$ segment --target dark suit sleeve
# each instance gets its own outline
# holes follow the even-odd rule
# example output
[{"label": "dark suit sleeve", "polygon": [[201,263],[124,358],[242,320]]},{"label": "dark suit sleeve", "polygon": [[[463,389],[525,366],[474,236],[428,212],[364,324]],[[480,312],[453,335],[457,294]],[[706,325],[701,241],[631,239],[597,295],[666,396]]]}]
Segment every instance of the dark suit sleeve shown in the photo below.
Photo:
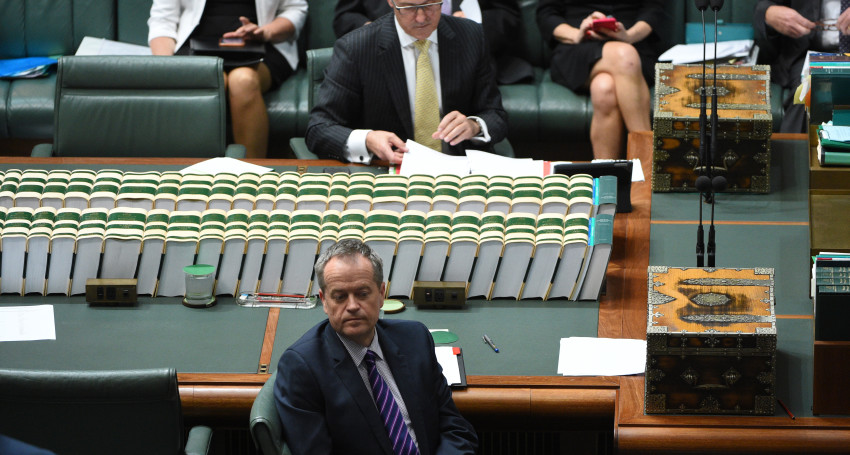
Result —
[{"label": "dark suit sleeve", "polygon": [[337,38],[370,22],[391,11],[386,0],[339,0],[335,8],[333,23],[334,32]]},{"label": "dark suit sleeve", "polygon": [[664,0],[644,0],[641,8],[636,18],[636,21],[644,21],[651,27],[654,34],[662,27],[665,19]]},{"label": "dark suit sleeve", "polygon": [[305,140],[308,148],[322,158],[342,160],[347,140],[352,130],[349,126],[351,119],[358,118],[362,110],[362,84],[359,79],[356,56],[352,54],[353,50],[347,39],[339,39],[335,42],[332,59],[325,71],[325,76],[318,93],[318,99],[310,114]]},{"label": "dark suit sleeve", "polygon": [[769,7],[778,5],[787,6],[780,2],[765,0],[760,0],[754,7],[753,21],[754,35],[754,41],[759,47],[760,54],[759,56],[761,61],[772,61],[779,52],[779,48],[782,40],[782,35],[776,31],[766,23],[766,12]]},{"label": "dark suit sleeve", "polygon": [[323,401],[315,379],[306,361],[299,353],[289,349],[284,352],[279,363],[274,392],[275,400],[282,426],[284,439],[294,455],[311,455],[332,453],[332,439],[326,424]]},{"label": "dark suit sleeve", "polygon": [[499,50],[512,45],[515,38],[521,30],[521,16],[519,7],[516,0],[479,0],[480,7],[482,12],[482,24],[486,40],[491,49],[498,54]]},{"label": "dark suit sleeve", "polygon": [[540,0],[536,12],[537,21],[540,32],[545,41],[549,42],[554,39],[553,34],[555,28],[563,23],[567,23],[565,2],[558,0]]}]

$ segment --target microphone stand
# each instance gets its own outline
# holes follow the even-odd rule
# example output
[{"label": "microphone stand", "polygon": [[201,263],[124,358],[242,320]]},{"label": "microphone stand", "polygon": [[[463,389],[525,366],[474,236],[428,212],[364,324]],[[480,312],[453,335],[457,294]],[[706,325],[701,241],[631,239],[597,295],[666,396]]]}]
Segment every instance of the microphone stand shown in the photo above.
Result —
[{"label": "microphone stand", "polygon": [[[705,20],[704,13],[708,6],[708,0],[695,0],[695,4],[697,8],[701,13],[702,19],[703,43],[702,75],[701,84],[700,102],[699,133],[699,151],[697,167],[695,168],[702,178],[705,171],[704,167],[707,162],[706,125],[707,121],[706,110],[707,99],[706,98],[706,43]],[[705,263],[705,250],[703,220],[703,193],[697,184],[699,203],[699,224],[697,230],[696,253],[697,263],[697,267],[704,267]],[[702,183],[698,177],[696,183]]]},{"label": "microphone stand", "polygon": [[709,152],[708,176],[711,180],[710,196],[711,212],[711,218],[709,230],[707,250],[708,262],[707,267],[715,267],[716,251],[714,218],[715,208],[716,192],[721,191],[725,189],[726,179],[721,176],[713,176],[713,166],[716,155],[716,144],[718,117],[717,86],[717,52],[718,34],[717,30],[718,24],[717,17],[717,13],[723,5],[723,0],[710,0],[711,8],[714,12],[714,54],[713,75],[712,98],[711,127],[711,138]]}]

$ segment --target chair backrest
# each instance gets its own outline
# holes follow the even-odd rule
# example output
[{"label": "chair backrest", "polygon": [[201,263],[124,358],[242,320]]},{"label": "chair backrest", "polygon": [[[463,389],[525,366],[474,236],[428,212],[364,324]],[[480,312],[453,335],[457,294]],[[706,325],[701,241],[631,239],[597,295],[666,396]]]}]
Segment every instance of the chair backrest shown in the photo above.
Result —
[{"label": "chair backrest", "polygon": [[122,156],[207,157],[224,156],[226,145],[226,102],[221,59],[216,57],[100,56],[67,56],[59,59],[54,115],[54,156]]},{"label": "chair backrest", "polygon": [[0,59],[36,56],[65,55],[73,54],[84,36],[92,36],[115,39],[114,17],[115,13],[115,0],[2,0],[0,4]]},{"label": "chair backrest", "polygon": [[174,369],[107,371],[49,371],[0,369],[0,431],[9,436],[63,455],[166,454],[179,454],[183,448],[183,426],[176,373]]},{"label": "chair backrest", "polygon": [[262,455],[282,455],[291,453],[282,438],[282,427],[275,403],[274,394],[274,387],[277,371],[268,378],[255,399],[250,413],[249,426],[250,432],[255,443]]}]

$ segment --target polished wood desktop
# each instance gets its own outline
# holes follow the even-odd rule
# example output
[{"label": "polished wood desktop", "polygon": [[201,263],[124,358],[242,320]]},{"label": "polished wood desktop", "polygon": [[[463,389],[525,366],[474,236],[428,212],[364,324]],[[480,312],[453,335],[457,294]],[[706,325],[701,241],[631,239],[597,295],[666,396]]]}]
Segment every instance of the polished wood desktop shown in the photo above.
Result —
[{"label": "polished wood desktop", "polygon": [[[478,424],[483,423],[489,427],[613,431],[617,453],[713,453],[847,453],[850,449],[850,417],[799,417],[792,419],[778,407],[779,413],[771,417],[661,416],[643,414],[644,375],[617,377],[566,377],[554,375],[554,364],[552,375],[469,375],[467,388],[454,391],[454,399],[462,413]],[[614,248],[608,269],[606,293],[599,301],[597,337],[646,338],[646,274],[650,259],[651,193],[649,181],[632,184],[632,211],[615,217]],[[275,337],[288,327],[280,310],[270,308],[264,333],[257,335],[262,347],[256,372],[233,374],[177,372],[184,412],[190,421],[225,421],[240,424],[245,421],[254,398],[280,353],[274,353]],[[68,165],[80,167],[91,165],[119,167],[128,164],[151,165],[188,165],[198,161],[189,159],[25,158],[0,157],[0,165]],[[641,159],[644,174],[649,180],[652,165],[652,133],[633,133],[629,135],[628,157]],[[255,160],[256,164],[273,167],[290,166],[341,166],[335,161]],[[791,135],[774,135],[774,139],[806,139]]]}]

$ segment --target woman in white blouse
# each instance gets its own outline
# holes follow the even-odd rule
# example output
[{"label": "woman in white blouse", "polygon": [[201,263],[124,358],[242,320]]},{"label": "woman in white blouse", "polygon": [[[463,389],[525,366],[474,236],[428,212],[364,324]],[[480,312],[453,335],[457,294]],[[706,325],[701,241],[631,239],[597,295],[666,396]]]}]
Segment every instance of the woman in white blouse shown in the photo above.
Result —
[{"label": "woman in white blouse", "polygon": [[225,64],[225,83],[228,93],[234,142],[245,145],[248,158],[261,158],[266,156],[268,141],[268,117],[262,94],[277,87],[293,73],[298,64],[297,38],[305,22],[308,8],[306,0],[153,0],[149,22],[149,44],[154,55],[190,54],[190,38],[239,38],[249,41],[265,43],[265,55],[261,63],[230,68]]}]

